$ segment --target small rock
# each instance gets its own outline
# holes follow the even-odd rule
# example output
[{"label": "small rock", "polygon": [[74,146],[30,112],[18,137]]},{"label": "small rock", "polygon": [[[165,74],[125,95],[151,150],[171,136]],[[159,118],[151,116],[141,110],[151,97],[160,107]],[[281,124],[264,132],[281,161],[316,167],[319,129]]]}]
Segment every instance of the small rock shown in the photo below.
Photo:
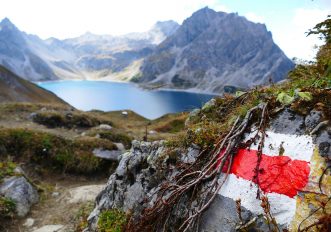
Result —
[{"label": "small rock", "polygon": [[74,188],[70,190],[69,191],[69,196],[67,199],[68,203],[79,203],[83,202],[94,201],[96,197],[101,191],[105,186],[103,185],[88,185],[86,186],[82,186]]},{"label": "small rock", "polygon": [[36,203],[38,202],[39,198],[37,190],[27,181],[25,177],[21,177],[13,176],[15,177],[6,178],[2,184],[0,186],[0,194],[12,200],[16,203],[16,211],[18,216],[20,217],[24,217],[29,211],[31,206]]},{"label": "small rock", "polygon": [[82,132],[81,135],[82,136],[86,136],[86,132]]},{"label": "small rock", "polygon": [[40,228],[33,231],[34,232],[61,232],[65,230],[63,229],[65,229],[63,225],[48,225],[44,226]]},{"label": "small rock", "polygon": [[100,134],[96,134],[95,137],[96,138],[100,138]]},{"label": "small rock", "polygon": [[50,195],[52,195],[52,197],[57,197],[61,194],[58,192],[54,192]]},{"label": "small rock", "polygon": [[320,111],[312,110],[309,115],[306,116],[305,121],[306,130],[310,131],[312,130],[321,122],[322,114]]},{"label": "small rock", "polygon": [[124,145],[121,143],[114,143],[118,149],[118,150],[122,151],[122,152],[126,150]]},{"label": "small rock", "polygon": [[25,174],[22,168],[18,166],[14,169],[14,173],[17,175],[25,175]]},{"label": "small rock", "polygon": [[112,128],[110,125],[106,124],[100,124],[98,128],[98,129],[103,130],[111,130]]},{"label": "small rock", "polygon": [[122,116],[128,117],[126,116],[128,116],[128,112],[127,111],[123,111],[121,112]]},{"label": "small rock", "polygon": [[317,135],[314,142],[317,144],[319,150],[319,154],[323,157],[330,159],[331,159],[331,129],[329,126],[327,129],[323,130],[319,133]]},{"label": "small rock", "polygon": [[42,112],[46,112],[47,110],[47,108],[43,107],[43,109],[42,107],[40,111]]},{"label": "small rock", "polygon": [[272,121],[271,125],[271,129],[275,132],[277,133],[290,134],[295,134],[300,135],[304,134],[305,130],[305,122],[303,116],[301,116],[297,114],[288,108],[285,109],[285,110],[278,114],[276,118]]},{"label": "small rock", "polygon": [[34,224],[35,220],[32,218],[27,218],[24,224],[23,225],[23,226],[28,227],[32,227]]},{"label": "small rock", "polygon": [[28,120],[29,118],[30,120],[35,118],[37,114],[37,113],[34,112],[32,113],[28,116]]},{"label": "small rock", "polygon": [[65,117],[69,120],[73,118],[73,114],[71,113],[67,113],[66,112]]},{"label": "small rock", "polygon": [[105,159],[109,160],[116,161],[120,158],[119,157],[122,153],[122,151],[120,150],[105,150],[98,148],[99,149],[94,149],[93,152],[94,156]]},{"label": "small rock", "polygon": [[206,103],[204,105],[202,108],[203,111],[208,111],[209,110],[216,105],[216,99],[212,98],[214,99],[212,99]]},{"label": "small rock", "polygon": [[154,130],[150,130],[148,133],[151,135],[156,134],[158,133]]}]

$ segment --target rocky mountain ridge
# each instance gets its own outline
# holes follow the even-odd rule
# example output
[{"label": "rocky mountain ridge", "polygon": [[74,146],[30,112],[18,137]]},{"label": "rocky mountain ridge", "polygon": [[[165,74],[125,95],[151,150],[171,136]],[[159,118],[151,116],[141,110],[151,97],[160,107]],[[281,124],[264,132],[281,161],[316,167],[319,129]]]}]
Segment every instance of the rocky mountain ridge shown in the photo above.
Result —
[{"label": "rocky mountain ridge", "polygon": [[217,12],[208,8],[204,8],[194,13],[180,25],[173,21],[157,22],[149,31],[141,33],[132,33],[121,36],[99,35],[88,33],[76,38],[61,40],[54,38],[43,40],[36,36],[27,34],[18,30],[7,18],[0,23],[0,64],[32,81],[64,79],[99,79],[129,81],[134,81],[146,86],[164,86],[168,88],[184,89],[218,94],[236,89],[244,89],[259,85],[264,85],[284,79],[288,71],[292,69],[294,65],[273,41],[271,33],[266,30],[266,25],[253,23],[234,13]]},{"label": "rocky mountain ridge", "polygon": [[95,78],[106,77],[114,73],[120,73],[127,67],[136,65],[136,62],[148,55],[154,47],[172,33],[178,28],[178,24],[173,21],[157,22],[149,31],[141,33],[133,33],[121,36],[99,35],[88,33],[76,38],[61,40],[54,38],[43,40],[37,36],[28,34],[19,30],[8,18],[4,18],[0,24],[0,64],[31,81],[55,80],[60,79],[91,79]]},{"label": "rocky mountain ridge", "polygon": [[217,12],[208,8],[203,8],[193,14],[190,18],[186,19],[178,30],[159,45],[156,48],[151,55],[146,58],[142,64],[139,82],[145,83],[166,85],[172,88],[179,88],[197,90],[202,90],[207,92],[218,93],[226,91],[225,86],[233,86],[239,88],[250,88],[257,85],[263,85],[272,82],[277,82],[285,78],[288,71],[292,69],[294,65],[273,41],[271,33],[267,30],[265,25],[251,22],[235,13],[229,13]]}]

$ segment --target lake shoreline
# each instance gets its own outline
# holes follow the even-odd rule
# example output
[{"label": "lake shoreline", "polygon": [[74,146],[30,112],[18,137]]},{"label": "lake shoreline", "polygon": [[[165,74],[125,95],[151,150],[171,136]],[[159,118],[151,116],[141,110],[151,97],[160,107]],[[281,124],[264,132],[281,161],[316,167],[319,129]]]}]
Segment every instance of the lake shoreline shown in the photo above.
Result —
[{"label": "lake shoreline", "polygon": [[139,84],[132,82],[118,80],[100,79],[68,79],[64,80],[49,80],[33,82],[39,86],[43,83],[49,83],[64,82],[69,81],[82,82],[86,81],[87,82],[102,82],[119,83],[131,85],[133,85],[143,90],[150,91],[167,91],[182,92],[191,93],[208,95],[218,97],[218,96],[222,96],[222,94],[218,94],[211,92],[206,92],[201,90],[195,89],[186,89],[166,88],[162,88],[164,87],[153,89],[149,89]]},{"label": "lake shoreline", "polygon": [[144,117],[151,120],[161,117],[166,114],[172,113],[187,112],[196,108],[200,108],[208,101],[217,95],[170,89],[163,88],[151,90],[146,89],[135,83],[106,81],[78,80],[60,80],[58,81],[36,82],[40,87],[52,92],[74,107],[83,111],[100,110],[106,112],[112,111],[131,110]]}]

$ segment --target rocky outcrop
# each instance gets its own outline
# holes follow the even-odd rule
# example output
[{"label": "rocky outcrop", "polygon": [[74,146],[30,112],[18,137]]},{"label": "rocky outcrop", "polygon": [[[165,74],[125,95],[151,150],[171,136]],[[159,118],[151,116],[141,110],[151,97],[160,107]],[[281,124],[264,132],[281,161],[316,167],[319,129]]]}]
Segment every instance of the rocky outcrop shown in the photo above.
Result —
[{"label": "rocky outcrop", "polygon": [[188,89],[198,90],[213,93],[221,93],[226,92],[227,86],[233,88],[250,88],[257,85],[263,85],[272,82],[277,82],[285,78],[288,71],[292,69],[294,65],[273,41],[271,33],[267,29],[265,25],[251,22],[245,18],[233,13],[216,12],[208,8],[203,8],[193,14],[190,18],[186,19],[176,32],[170,36],[158,46],[150,56],[145,59],[141,69],[141,77],[138,81],[142,83],[159,84],[164,84],[171,88]]},{"label": "rocky outcrop", "polygon": [[38,202],[39,198],[37,190],[29,183],[25,177],[21,176],[12,176],[14,177],[6,178],[0,185],[0,195],[1,195],[12,200],[15,204],[16,210],[17,215],[20,217],[24,217],[30,211],[30,207],[34,204]]},{"label": "rocky outcrop", "polygon": [[[316,209],[314,200],[306,201],[314,193],[319,194],[318,173],[329,164],[331,156],[330,143],[331,139],[331,125],[325,122],[326,116],[321,110],[312,110],[305,115],[301,115],[289,108],[284,108],[271,120],[270,125],[266,130],[266,137],[264,143],[263,154],[266,160],[272,159],[272,171],[277,176],[272,183],[267,184],[263,187],[261,176],[261,188],[268,197],[271,208],[271,213],[275,218],[280,229],[291,229],[296,228],[303,218]],[[97,231],[98,217],[103,211],[115,208],[132,214],[131,220],[137,219],[144,209],[153,206],[157,200],[157,192],[166,181],[172,181],[178,172],[177,166],[190,165],[195,162],[200,153],[200,147],[193,145],[185,150],[177,150],[169,152],[163,142],[142,142],[134,141],[131,150],[124,154],[115,173],[111,175],[105,188],[101,191],[96,199],[96,207],[88,218],[89,226],[85,231]],[[244,179],[238,171],[237,176],[231,174],[208,208],[201,216],[199,231],[218,231],[222,232],[233,231],[242,228],[257,231],[268,231],[270,226],[266,219],[260,200],[256,198],[257,190],[256,185]],[[294,185],[295,197],[286,191],[292,187],[286,186],[282,189],[274,185],[283,174],[277,171],[286,168],[286,178],[291,180],[291,186],[298,176],[304,175],[308,182],[301,186],[300,192]],[[177,203],[174,215],[167,221],[167,225],[172,225],[174,217],[178,221],[182,221],[188,206],[188,198],[184,197]],[[325,194],[330,194],[331,190],[328,184],[331,179],[328,177],[320,183]],[[243,141],[249,141],[255,132],[245,134]],[[257,150],[257,144],[252,144],[246,156],[252,151]],[[210,187],[207,181],[200,192],[204,193]],[[236,200],[241,198],[240,210],[241,218],[238,217],[238,204]],[[191,117],[197,117],[201,111],[192,113]],[[304,165],[298,169],[292,169],[293,165]],[[207,110],[214,100],[203,107]],[[306,173],[301,173],[301,169],[311,169]],[[260,166],[261,170],[268,166],[264,164]],[[238,153],[239,158],[233,162],[240,162],[240,154]],[[269,170],[264,170],[260,175],[264,175]],[[267,179],[273,179],[271,172]],[[222,180],[221,174],[218,181]],[[266,190],[271,186],[272,190]]]},{"label": "rocky outcrop", "polygon": [[[90,230],[94,231],[97,227],[98,217],[103,210],[114,208],[122,209],[127,212],[132,210],[138,216],[142,209],[146,207],[148,203],[144,199],[150,198],[156,190],[159,184],[172,169],[168,169],[171,164],[171,159],[172,158],[163,153],[165,148],[162,142],[143,142],[133,141],[131,150],[128,152],[123,154],[120,162],[114,174],[111,175],[105,188],[100,193],[96,199],[96,207],[90,215],[88,219],[90,226]],[[159,166],[168,167],[164,170],[161,170]]]}]

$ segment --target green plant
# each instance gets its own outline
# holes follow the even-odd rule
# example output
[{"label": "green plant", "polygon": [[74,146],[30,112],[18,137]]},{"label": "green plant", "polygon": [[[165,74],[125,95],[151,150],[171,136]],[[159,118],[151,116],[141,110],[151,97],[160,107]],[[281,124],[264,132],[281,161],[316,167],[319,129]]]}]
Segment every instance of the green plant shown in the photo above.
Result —
[{"label": "green plant", "polygon": [[8,198],[4,197],[0,197],[0,219],[7,217],[11,217],[14,216],[16,206],[15,202]]},{"label": "green plant", "polygon": [[93,151],[96,148],[100,148],[110,150],[118,149],[113,143],[105,139],[93,138],[76,138],[73,140],[68,139],[48,133],[31,130],[17,128],[13,129],[4,129],[0,129],[0,144],[2,145],[6,155],[12,156],[14,161],[20,161],[36,163],[48,168],[48,170],[58,170],[83,174],[90,174],[94,172],[106,171],[108,172],[110,167],[113,167],[111,162],[94,156]]},{"label": "green plant", "polygon": [[7,176],[11,176],[15,175],[15,172],[14,171],[16,167],[16,164],[13,162],[9,161],[7,162],[0,162],[0,183],[1,183],[3,178]]},{"label": "green plant", "polygon": [[122,211],[118,209],[110,209],[112,210],[107,210],[102,212],[99,217],[98,226],[98,231],[103,232],[119,232],[124,231],[126,223],[127,223],[127,218],[126,214]]},{"label": "green plant", "polygon": [[75,217],[75,230],[76,232],[80,232],[84,230],[88,225],[87,219],[90,213],[93,209],[94,205],[93,202],[88,202],[80,207]]}]

